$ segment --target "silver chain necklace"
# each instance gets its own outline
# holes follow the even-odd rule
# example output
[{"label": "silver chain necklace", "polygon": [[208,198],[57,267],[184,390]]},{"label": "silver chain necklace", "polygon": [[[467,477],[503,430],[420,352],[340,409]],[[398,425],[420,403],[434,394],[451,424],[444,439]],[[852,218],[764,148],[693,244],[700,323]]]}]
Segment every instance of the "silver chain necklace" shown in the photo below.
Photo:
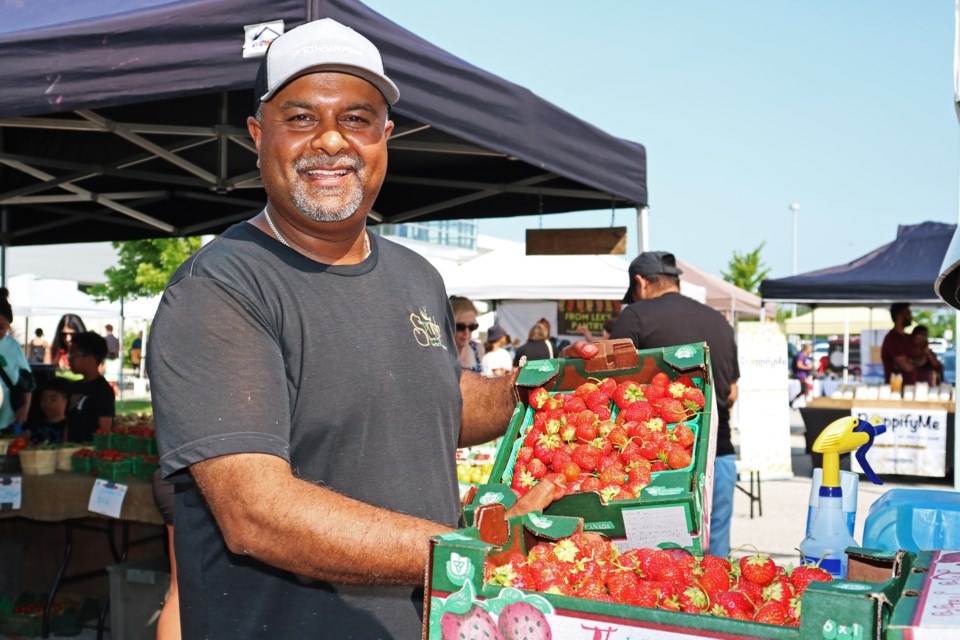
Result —
[{"label": "silver chain necklace", "polygon": [[[263,212],[269,227],[277,239],[286,247],[291,247],[285,239],[280,233],[276,227],[269,213],[268,208],[265,207]],[[365,231],[364,233],[364,260],[370,255],[371,251],[369,237]]]}]

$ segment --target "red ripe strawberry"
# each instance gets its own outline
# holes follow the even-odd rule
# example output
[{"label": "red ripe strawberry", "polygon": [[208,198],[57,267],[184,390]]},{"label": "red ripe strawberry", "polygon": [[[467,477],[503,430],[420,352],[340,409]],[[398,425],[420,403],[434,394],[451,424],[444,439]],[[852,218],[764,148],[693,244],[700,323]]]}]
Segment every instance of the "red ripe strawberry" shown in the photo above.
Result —
[{"label": "red ripe strawberry", "polygon": [[589,600],[599,600],[608,595],[605,583],[601,580],[596,578],[588,578],[578,583],[574,588],[573,595],[576,597]]},{"label": "red ripe strawberry", "polygon": [[712,566],[721,569],[724,573],[729,574],[732,568],[728,560],[724,558],[715,555],[707,554],[700,558],[700,566],[705,567]]},{"label": "red ripe strawberry", "polygon": [[683,399],[685,390],[689,388],[682,383],[678,381],[674,381],[669,384],[667,388],[667,394],[671,397],[677,399]]},{"label": "red ripe strawberry", "polygon": [[641,424],[641,428],[653,433],[666,433],[666,422],[660,417],[655,417]]},{"label": "red ripe strawberry", "polygon": [[557,434],[567,422],[566,415],[561,409],[553,409],[545,412],[545,418],[542,422],[543,429],[546,433],[553,434]]},{"label": "red ripe strawberry", "polygon": [[650,437],[642,442],[640,449],[642,455],[647,459],[651,461],[658,460],[663,449],[664,442],[660,439],[655,437]]},{"label": "red ripe strawberry", "polygon": [[640,564],[640,570],[642,574],[647,580],[660,581],[665,581],[673,577],[675,569],[675,562],[672,556],[668,553],[659,549],[648,549],[646,554],[641,555]]},{"label": "red ripe strawberry", "polygon": [[803,592],[811,582],[819,581],[828,582],[833,580],[832,575],[824,569],[815,566],[804,564],[794,569],[790,577],[797,596],[801,596]]},{"label": "red ripe strawberry", "polygon": [[580,397],[573,394],[563,394],[562,408],[565,413],[579,413],[587,408],[583,398]]},{"label": "red ripe strawberry", "polygon": [[786,606],[778,602],[768,602],[761,607],[756,613],[753,621],[766,624],[784,625],[788,616],[788,611]]},{"label": "red ripe strawberry", "polygon": [[795,594],[793,584],[787,576],[783,575],[780,575],[768,586],[763,589],[762,596],[763,601],[776,601],[788,604]]},{"label": "red ripe strawberry", "polygon": [[546,433],[542,425],[540,426],[534,425],[528,432],[524,439],[523,446],[534,447],[540,436]]},{"label": "red ripe strawberry", "polygon": [[578,549],[581,558],[586,558],[606,562],[611,556],[616,549],[614,545],[601,537],[595,534],[575,533],[568,538]]},{"label": "red ripe strawberry", "polygon": [[705,565],[701,562],[699,569],[695,570],[695,574],[700,585],[708,595],[724,592],[729,590],[730,586],[730,581],[729,574],[721,568],[715,565]]},{"label": "red ripe strawberry", "polygon": [[593,392],[598,390],[598,384],[591,382],[587,382],[578,386],[573,394],[580,398],[585,400],[588,395]]},{"label": "red ripe strawberry", "polygon": [[561,409],[562,405],[562,400],[555,395],[549,398],[544,404],[543,409],[548,411],[552,411]]},{"label": "red ripe strawberry", "polygon": [[612,413],[608,406],[601,406],[594,410],[597,414],[598,418],[601,422],[608,421],[612,419]]},{"label": "red ripe strawberry", "polygon": [[630,481],[628,481],[623,487],[624,491],[630,494],[631,498],[637,498],[641,497],[643,489],[649,485],[649,481],[636,480]]},{"label": "red ripe strawberry", "polygon": [[629,405],[640,400],[645,400],[641,386],[637,382],[628,380],[618,384],[611,397],[618,408],[623,409]]},{"label": "red ripe strawberry", "polygon": [[589,445],[597,449],[602,455],[606,455],[610,454],[613,450],[613,446],[611,442],[605,438],[599,437],[589,443]]},{"label": "red ripe strawberry", "polygon": [[599,491],[601,501],[605,504],[621,498],[617,497],[620,495],[622,486],[617,483],[608,483],[603,485]]},{"label": "red ripe strawberry", "polygon": [[626,480],[626,472],[622,464],[616,458],[612,463],[605,465],[601,465],[599,473],[599,478],[603,484],[611,484],[622,485]]},{"label": "red ripe strawberry", "polygon": [[636,465],[631,469],[628,470],[628,482],[640,482],[645,485],[650,483],[652,476],[651,464],[645,459],[642,461],[638,461]]},{"label": "red ripe strawberry", "polygon": [[534,457],[546,463],[549,463],[555,451],[561,447],[561,441],[558,435],[545,433],[539,437],[534,445]]},{"label": "red ripe strawberry", "polygon": [[703,409],[705,405],[705,398],[703,392],[697,388],[686,388],[681,399],[688,410],[695,413]]},{"label": "red ripe strawberry", "polygon": [[608,573],[606,583],[607,588],[610,594],[616,602],[624,604],[634,604],[637,599],[637,594],[640,587],[640,580],[634,572],[629,570],[613,570]]},{"label": "red ripe strawberry", "polygon": [[658,372],[652,377],[650,385],[655,386],[659,386],[665,388],[670,384],[670,378],[666,373],[662,372]]},{"label": "red ripe strawberry", "polygon": [[682,402],[676,399],[668,398],[663,398],[658,401],[661,416],[664,421],[668,423],[680,422],[686,420],[688,416],[687,411]]},{"label": "red ripe strawberry", "polygon": [[617,418],[617,422],[621,424],[632,421],[643,423],[655,417],[656,413],[654,407],[648,402],[644,400],[638,400],[620,411]]},{"label": "red ripe strawberry", "polygon": [[533,458],[533,447],[523,446],[518,451],[516,460],[517,466],[519,466],[526,463]]},{"label": "red ripe strawberry", "polygon": [[652,402],[661,398],[666,394],[666,385],[662,386],[658,385],[645,385],[642,389],[647,400],[652,403]]},{"label": "red ripe strawberry", "polygon": [[682,375],[677,378],[674,382],[680,383],[689,388],[693,388],[697,386],[692,379],[687,375]]},{"label": "red ripe strawberry", "polygon": [[601,481],[596,477],[591,476],[591,477],[581,480],[581,491],[586,492],[599,492],[603,486]]},{"label": "red ripe strawberry", "polygon": [[571,459],[567,462],[563,464],[561,468],[557,469],[558,473],[561,473],[566,479],[567,484],[577,481],[582,471],[578,464]]},{"label": "red ripe strawberry", "polygon": [[540,410],[543,409],[544,405],[550,397],[549,393],[543,387],[537,387],[530,392],[528,397],[529,405],[536,410]]},{"label": "red ripe strawberry", "polygon": [[581,442],[591,442],[598,437],[598,428],[596,422],[587,422],[581,423],[577,422],[574,432],[575,440]]},{"label": "red ripe strawberry", "polygon": [[661,460],[656,460],[652,462],[651,467],[652,472],[658,472],[670,470],[666,463]]},{"label": "red ripe strawberry", "polygon": [[743,594],[733,591],[726,591],[711,595],[710,600],[711,607],[710,610],[713,615],[743,620],[752,620],[754,615],[754,607],[746,598]]},{"label": "red ripe strawberry", "polygon": [[660,592],[655,584],[642,581],[637,591],[635,602],[633,604],[644,607],[651,608],[656,608],[660,600]]},{"label": "red ripe strawberry", "polygon": [[682,469],[688,467],[692,462],[692,458],[690,452],[685,448],[676,443],[671,443],[666,449],[666,462],[668,467],[672,469]]},{"label": "red ripe strawberry", "polygon": [[561,467],[568,462],[572,461],[571,451],[562,446],[554,452],[549,465],[549,468],[555,472],[560,472]]},{"label": "red ripe strawberry", "polygon": [[526,465],[525,469],[533,478],[538,480],[543,478],[547,473],[547,468],[545,463],[541,459],[533,458]]},{"label": "red ripe strawberry", "polygon": [[617,426],[616,423],[610,420],[600,420],[598,423],[598,436],[605,438],[609,438],[609,433]]},{"label": "red ripe strawberry", "polygon": [[600,451],[591,445],[586,443],[577,446],[571,455],[571,459],[584,471],[591,472],[597,468],[601,455]]},{"label": "red ripe strawberry", "polygon": [[689,613],[701,613],[706,610],[709,605],[709,598],[700,586],[694,583],[690,583],[686,587],[678,596],[681,611]]},{"label": "red ripe strawberry", "polygon": [[607,435],[607,437],[613,445],[615,449],[621,452],[630,440],[630,438],[625,429],[621,427],[613,427]]},{"label": "red ripe strawberry", "polygon": [[558,434],[563,442],[568,444],[576,441],[576,425],[567,421],[561,429]]},{"label": "red ripe strawberry", "polygon": [[732,590],[737,591],[744,594],[753,605],[757,606],[763,602],[763,587],[741,576],[733,585]]},{"label": "red ripe strawberry", "polygon": [[617,384],[616,380],[612,378],[607,377],[599,381],[598,386],[599,390],[605,393],[609,398],[613,394],[616,388]]},{"label": "red ripe strawberry", "polygon": [[635,467],[639,462],[641,460],[647,460],[641,454],[639,441],[630,437],[620,450],[620,459],[626,465],[634,464]]},{"label": "red ripe strawberry", "polygon": [[589,393],[584,401],[587,407],[595,412],[604,407],[608,407],[609,401],[609,395],[599,390]]},{"label": "red ripe strawberry", "polygon": [[677,424],[674,429],[670,433],[670,437],[684,448],[690,448],[693,446],[695,439],[695,435],[691,428],[684,424]]},{"label": "red ripe strawberry", "polygon": [[765,587],[771,584],[777,575],[777,565],[769,556],[759,553],[742,557],[739,562],[742,577],[762,587]]},{"label": "red ripe strawberry", "polygon": [[498,567],[493,567],[490,573],[490,577],[484,580],[493,584],[521,589],[536,590],[536,583],[532,574],[526,557],[519,553],[513,553],[508,562]]}]

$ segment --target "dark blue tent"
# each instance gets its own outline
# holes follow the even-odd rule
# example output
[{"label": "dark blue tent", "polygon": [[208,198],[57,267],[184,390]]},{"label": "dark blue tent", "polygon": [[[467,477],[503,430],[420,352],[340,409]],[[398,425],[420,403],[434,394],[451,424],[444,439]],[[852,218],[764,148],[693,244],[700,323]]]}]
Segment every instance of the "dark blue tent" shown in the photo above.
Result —
[{"label": "dark blue tent", "polygon": [[899,226],[896,239],[849,263],[785,278],[765,280],[760,285],[761,296],[765,301],[792,302],[814,305],[858,305],[877,303],[907,302],[937,304],[941,302],[934,289],[947,249],[958,225],[934,222],[925,222],[920,224]]},{"label": "dark blue tent", "polygon": [[387,72],[401,89],[390,147],[390,170],[369,222],[378,223],[493,217],[646,206],[646,152],[640,144],[615,138],[517,86],[453,56],[353,0],[48,0],[5,4],[0,30],[3,88],[0,105],[0,243],[14,245],[214,233],[257,212],[265,199],[245,123],[253,108],[253,83],[260,59],[244,56],[245,27],[280,22],[284,31],[316,18],[330,17],[358,30],[380,47]]}]

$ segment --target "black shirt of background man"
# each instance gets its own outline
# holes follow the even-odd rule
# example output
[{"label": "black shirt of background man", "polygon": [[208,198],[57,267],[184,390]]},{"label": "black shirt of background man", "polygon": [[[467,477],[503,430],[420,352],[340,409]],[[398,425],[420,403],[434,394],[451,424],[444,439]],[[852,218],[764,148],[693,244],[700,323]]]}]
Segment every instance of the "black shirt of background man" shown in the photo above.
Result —
[{"label": "black shirt of background man", "polygon": [[718,410],[717,456],[735,454],[731,439],[729,420],[729,397],[731,385],[740,378],[737,349],[733,328],[719,312],[680,293],[670,292],[655,298],[638,301],[623,309],[611,333],[611,339],[630,338],[638,349],[649,349],[701,342],[706,342],[710,349],[714,387]]},{"label": "black shirt of background man", "polygon": [[71,442],[90,442],[94,433],[98,427],[99,418],[107,416],[112,418],[115,414],[115,395],[113,390],[102,375],[92,381],[78,381],[70,384],[67,413],[68,429],[67,440]]}]

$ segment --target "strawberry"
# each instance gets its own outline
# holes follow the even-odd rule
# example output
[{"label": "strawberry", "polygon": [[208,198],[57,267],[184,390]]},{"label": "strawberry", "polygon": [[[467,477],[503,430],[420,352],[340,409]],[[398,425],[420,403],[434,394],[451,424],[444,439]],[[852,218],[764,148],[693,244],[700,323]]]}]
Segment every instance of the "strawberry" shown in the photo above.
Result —
[{"label": "strawberry", "polygon": [[633,571],[625,570],[614,570],[608,573],[606,583],[607,588],[610,594],[616,602],[624,604],[634,604],[637,599],[640,586],[640,579]]},{"label": "strawberry", "polygon": [[585,400],[587,396],[591,393],[598,390],[599,388],[597,384],[592,382],[587,382],[578,386],[573,394],[580,398]]},{"label": "strawberry", "polygon": [[596,470],[601,454],[599,450],[589,444],[584,443],[576,446],[571,455],[571,459],[583,470],[589,472]]},{"label": "strawberry", "polygon": [[821,567],[804,564],[794,569],[790,577],[790,579],[795,589],[797,596],[800,596],[811,582],[819,581],[828,582],[833,580],[832,575]]},{"label": "strawberry", "polygon": [[596,477],[591,476],[591,477],[581,480],[581,491],[586,492],[599,492],[603,486],[601,481]]},{"label": "strawberry", "polygon": [[762,587],[765,587],[771,584],[777,575],[777,565],[769,556],[757,553],[752,555],[742,557],[739,562],[741,573],[744,579],[748,580]]},{"label": "strawberry", "polygon": [[629,405],[641,400],[645,400],[641,386],[637,382],[628,380],[618,384],[611,397],[618,408],[623,409]]},{"label": "strawberry", "polygon": [[532,458],[527,464],[525,468],[526,470],[534,479],[539,480],[546,476],[547,472],[546,464],[540,458]]},{"label": "strawberry", "polygon": [[665,442],[656,437],[651,437],[644,440],[640,447],[640,452],[643,457],[651,461],[658,460],[663,449]]},{"label": "strawberry", "polygon": [[538,411],[542,409],[547,401],[550,397],[549,393],[542,387],[538,387],[530,391],[528,399],[529,405]]},{"label": "strawberry", "polygon": [[600,466],[599,478],[603,484],[611,484],[622,485],[626,479],[626,472],[622,464],[617,458],[612,463]]},{"label": "strawberry", "polygon": [[638,461],[636,465],[631,469],[628,470],[628,482],[641,482],[645,485],[650,483],[652,476],[651,466],[650,462],[645,459]]},{"label": "strawberry", "polygon": [[563,394],[562,409],[566,413],[579,413],[587,408],[584,399],[572,394]]},{"label": "strawberry", "polygon": [[540,436],[546,433],[546,432],[542,425],[538,426],[536,424],[531,428],[530,428],[525,437],[522,445],[533,448]]},{"label": "strawberry", "polygon": [[711,595],[710,600],[710,613],[716,616],[726,617],[743,620],[752,620],[754,616],[754,607],[743,594],[735,591],[725,591]]},{"label": "strawberry", "polygon": [[753,620],[760,623],[779,625],[784,625],[789,614],[786,606],[778,602],[772,601],[763,605],[756,613]]},{"label": "strawberry", "polygon": [[559,436],[555,434],[550,434],[544,433],[538,437],[533,447],[534,453],[534,457],[546,463],[549,463],[554,453],[561,445],[561,441]]},{"label": "strawberry", "polygon": [[681,399],[687,409],[695,413],[703,409],[705,405],[705,397],[701,389],[694,387],[692,388],[686,388],[684,391]]},{"label": "strawberry", "polygon": [[660,549],[646,549],[644,554],[640,557],[640,570],[647,580],[662,581],[670,576],[675,567],[675,562],[670,554]]},{"label": "strawberry", "polygon": [[661,398],[666,394],[666,385],[662,386],[656,385],[647,385],[643,387],[643,392],[648,401],[652,403],[652,402]]},{"label": "strawberry", "polygon": [[665,388],[670,384],[670,378],[666,373],[662,372],[658,372],[652,377],[651,382],[651,386],[657,386]]},{"label": "strawberry", "polygon": [[705,565],[701,562],[699,569],[695,571],[695,575],[698,574],[698,580],[699,584],[708,595],[724,592],[729,590],[730,586],[730,581],[728,573],[721,568],[715,565]]},{"label": "strawberry", "polygon": [[622,409],[617,416],[617,422],[621,424],[632,421],[643,423],[655,417],[656,413],[651,403],[644,400],[639,400]]},{"label": "strawberry", "polygon": [[578,598],[590,600],[598,600],[608,595],[606,586],[604,582],[596,578],[588,578],[576,584],[574,588],[573,595]]},{"label": "strawberry", "polygon": [[654,472],[658,472],[670,470],[666,463],[661,460],[656,460],[652,462],[651,469]]},{"label": "strawberry", "polygon": [[679,593],[678,598],[680,606],[680,610],[689,613],[701,613],[706,610],[709,604],[709,598],[701,587],[695,583],[687,584],[685,589]]},{"label": "strawberry", "polygon": [[794,597],[795,593],[793,585],[789,578],[784,575],[779,575],[771,584],[763,589],[762,596],[763,601],[775,601],[784,603],[788,603]]},{"label": "strawberry", "polygon": [[598,385],[598,389],[604,393],[609,397],[612,395],[616,388],[617,384],[616,380],[612,378],[607,377],[599,381]]},{"label": "strawberry", "polygon": [[612,419],[612,413],[608,406],[601,406],[594,411],[597,413],[598,418],[601,422],[608,421]]},{"label": "strawberry", "polygon": [[517,466],[519,466],[526,463],[533,458],[533,448],[528,446],[522,446],[518,451],[516,461]]},{"label": "strawberry", "polygon": [[607,439],[599,436],[588,444],[597,449],[602,455],[606,455],[610,454],[613,450],[613,444]]},{"label": "strawberry", "polygon": [[609,401],[609,395],[598,390],[588,394],[585,400],[585,403],[588,408],[596,412],[601,408],[608,407]]},{"label": "strawberry", "polygon": [[692,458],[690,452],[685,448],[676,443],[671,443],[666,450],[666,462],[669,468],[674,469],[682,469],[692,465]]},{"label": "strawberry", "polygon": [[650,481],[636,480],[629,480],[623,487],[624,491],[630,494],[631,498],[637,498],[641,497],[643,489],[649,485]]},{"label": "strawberry", "polygon": [[682,399],[684,395],[684,392],[689,388],[681,382],[675,381],[671,382],[667,388],[667,394],[671,397],[677,399]]},{"label": "strawberry", "polygon": [[683,405],[681,401],[671,398],[661,398],[658,403],[662,419],[668,423],[682,422],[687,419],[688,414],[686,409]]},{"label": "strawberry", "polygon": [[707,554],[700,558],[700,564],[702,567],[713,566],[719,568],[725,573],[729,574],[731,570],[731,566],[728,560],[718,556]]},{"label": "strawberry", "polygon": [[756,606],[764,601],[763,594],[763,587],[741,576],[733,585],[732,590],[737,591],[744,594],[752,604]]},{"label": "strawberry", "polygon": [[641,427],[651,432],[660,433],[664,433],[666,430],[666,424],[662,417],[654,417],[647,421],[642,423]]},{"label": "strawberry", "polygon": [[607,435],[608,438],[616,450],[622,452],[624,448],[630,440],[630,438],[625,429],[621,427],[613,427]]},{"label": "strawberry", "polygon": [[[575,427],[574,432],[575,440],[581,442],[590,442],[594,440],[598,437],[598,429],[596,421],[588,422],[578,422]],[[593,416],[593,412],[590,412]]]},{"label": "strawberry", "polygon": [[684,424],[677,424],[670,433],[670,438],[685,448],[690,448],[693,446],[695,439],[695,435],[690,427]]}]

